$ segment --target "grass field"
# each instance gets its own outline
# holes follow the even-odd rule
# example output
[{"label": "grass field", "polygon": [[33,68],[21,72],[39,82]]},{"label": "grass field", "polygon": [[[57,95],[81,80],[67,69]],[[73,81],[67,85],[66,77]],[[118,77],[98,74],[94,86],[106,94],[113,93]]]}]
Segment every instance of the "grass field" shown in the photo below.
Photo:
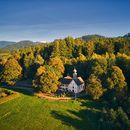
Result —
[{"label": "grass field", "polygon": [[0,104],[0,130],[98,130],[99,128],[98,119],[99,121],[99,115],[101,111],[100,109],[105,105],[101,103],[95,103],[91,101],[81,99],[76,101],[75,100],[65,101],[56,101],[41,99],[35,96],[24,94],[21,93],[18,97],[2,104]]}]

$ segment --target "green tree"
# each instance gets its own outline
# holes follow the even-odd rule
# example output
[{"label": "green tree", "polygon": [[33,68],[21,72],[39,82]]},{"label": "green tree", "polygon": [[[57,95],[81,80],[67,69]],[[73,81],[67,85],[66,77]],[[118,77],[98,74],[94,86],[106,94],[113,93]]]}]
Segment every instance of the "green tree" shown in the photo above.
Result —
[{"label": "green tree", "polygon": [[107,85],[109,89],[113,89],[114,88],[118,90],[122,90],[125,86],[126,87],[125,77],[124,76],[121,69],[117,66],[113,66],[108,72],[108,76],[107,81],[108,84]]},{"label": "green tree", "polygon": [[24,78],[33,78],[34,74],[33,68],[34,60],[34,56],[33,52],[29,52],[25,54],[23,60],[23,66],[24,70],[23,68]]},{"label": "green tree", "polygon": [[67,52],[68,58],[72,58],[73,49],[74,45],[74,39],[72,37],[68,36],[69,37],[65,38],[65,40],[67,48]]},{"label": "green tree", "polygon": [[94,54],[91,58],[87,63],[86,72],[87,70],[88,75],[92,74],[97,75],[103,75],[101,74],[106,73],[107,67],[107,62],[106,58],[100,55]]},{"label": "green tree", "polygon": [[88,78],[88,79],[86,83],[86,93],[94,100],[99,99],[103,94],[103,89],[100,79],[99,80],[96,76],[92,75]]},{"label": "green tree", "polygon": [[[126,96],[125,95],[125,94],[127,87],[126,88],[127,84],[125,81],[125,78],[123,74],[121,69],[117,66],[113,66],[112,68],[108,70],[107,79],[106,85],[109,91],[109,93],[112,92],[112,93],[114,92],[113,96],[111,98],[113,99],[115,96],[118,100],[120,99]],[[110,94],[109,95],[110,97]]]},{"label": "green tree", "polygon": [[119,108],[115,110],[111,109],[109,109],[103,113],[103,125],[107,126],[105,127],[107,128],[115,130],[129,130],[130,128],[130,122],[127,115],[121,107],[117,107]]},{"label": "green tree", "polygon": [[120,67],[123,72],[124,75],[126,79],[126,81],[128,85],[128,89],[130,92],[130,77],[129,79],[130,75],[130,56],[129,56],[125,54],[118,53],[116,56],[116,65]]},{"label": "green tree", "polygon": [[54,41],[53,46],[53,51],[51,57],[60,56],[60,46],[59,48],[60,45],[59,40],[55,40],[57,41]]}]

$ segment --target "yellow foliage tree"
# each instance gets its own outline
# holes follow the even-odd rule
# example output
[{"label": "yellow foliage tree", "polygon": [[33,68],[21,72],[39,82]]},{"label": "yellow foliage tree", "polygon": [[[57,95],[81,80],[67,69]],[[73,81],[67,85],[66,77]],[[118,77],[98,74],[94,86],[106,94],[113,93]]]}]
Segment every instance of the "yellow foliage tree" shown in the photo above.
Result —
[{"label": "yellow foliage tree", "polygon": [[37,69],[36,76],[39,76],[45,73],[45,71],[46,71],[44,66],[41,66]]},{"label": "yellow foliage tree", "polygon": [[51,58],[49,62],[49,65],[55,68],[62,74],[64,73],[64,65],[62,61],[59,57],[53,57],[55,58]]},{"label": "yellow foliage tree", "polygon": [[16,81],[20,78],[22,70],[22,69],[18,62],[16,62],[18,61],[13,58],[11,58],[8,60],[7,61],[4,66],[2,74],[1,81],[9,85],[14,85]]}]

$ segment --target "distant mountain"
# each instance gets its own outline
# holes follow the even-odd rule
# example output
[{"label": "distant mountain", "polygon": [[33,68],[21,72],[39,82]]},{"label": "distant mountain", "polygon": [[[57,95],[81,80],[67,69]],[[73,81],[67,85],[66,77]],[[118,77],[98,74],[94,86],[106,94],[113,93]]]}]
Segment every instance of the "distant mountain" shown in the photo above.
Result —
[{"label": "distant mountain", "polygon": [[24,40],[24,41],[17,42],[13,44],[8,45],[4,47],[3,48],[3,49],[12,51],[13,50],[20,49],[18,48],[23,48],[31,46],[35,44],[36,43],[28,40]]},{"label": "distant mountain", "polygon": [[128,33],[123,36],[123,37],[128,38],[126,37],[130,37],[130,33]]},{"label": "distant mountain", "polygon": [[[11,51],[14,50],[21,48],[29,47],[39,43],[46,43],[48,42],[44,41],[35,42],[28,40],[24,40],[19,42],[7,41],[0,41],[0,48],[2,49]],[[95,34],[91,35],[87,35],[80,37],[81,39],[86,41],[99,39],[100,38],[106,38],[106,37],[101,35]],[[130,33],[127,34],[123,36],[118,36],[121,37],[126,38],[130,38]]]},{"label": "distant mountain", "polygon": [[3,48],[9,45],[14,44],[17,42],[7,41],[0,41],[0,48]]},{"label": "distant mountain", "polygon": [[86,35],[81,37],[81,39],[86,40],[84,41],[93,40],[99,38],[104,38],[106,37],[99,35],[95,34],[93,35]]}]

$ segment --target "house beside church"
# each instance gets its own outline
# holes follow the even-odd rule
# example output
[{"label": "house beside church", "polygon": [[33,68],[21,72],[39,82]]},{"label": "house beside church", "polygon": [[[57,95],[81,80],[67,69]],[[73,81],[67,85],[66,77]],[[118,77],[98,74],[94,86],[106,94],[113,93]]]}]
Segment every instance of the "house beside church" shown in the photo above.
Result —
[{"label": "house beside church", "polygon": [[84,82],[82,78],[77,76],[77,71],[74,67],[73,73],[73,77],[69,76],[64,77],[61,81],[61,84],[60,89],[63,89],[61,90],[71,92],[75,93],[79,93],[83,91],[85,87],[85,86]]}]

